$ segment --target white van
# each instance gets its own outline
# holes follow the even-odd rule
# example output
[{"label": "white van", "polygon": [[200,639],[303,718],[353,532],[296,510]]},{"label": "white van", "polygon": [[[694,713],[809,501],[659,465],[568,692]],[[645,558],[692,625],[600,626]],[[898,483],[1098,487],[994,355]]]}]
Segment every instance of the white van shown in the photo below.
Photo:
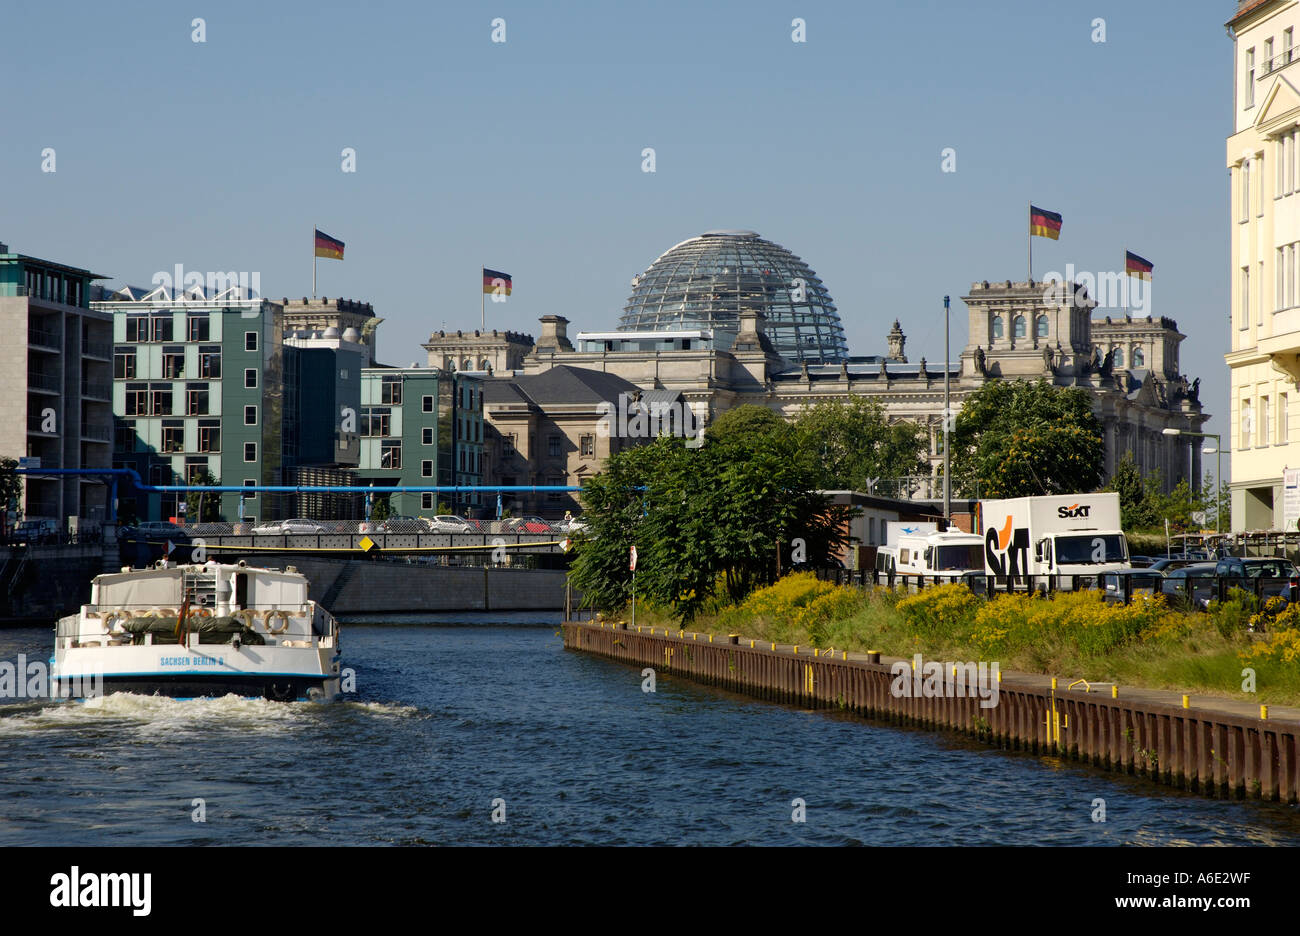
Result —
[{"label": "white van", "polygon": [[958,581],[965,572],[983,570],[985,562],[983,537],[958,531],[948,531],[910,536],[900,536],[898,543],[898,572],[907,575],[920,575],[932,580],[936,578],[947,581]]}]

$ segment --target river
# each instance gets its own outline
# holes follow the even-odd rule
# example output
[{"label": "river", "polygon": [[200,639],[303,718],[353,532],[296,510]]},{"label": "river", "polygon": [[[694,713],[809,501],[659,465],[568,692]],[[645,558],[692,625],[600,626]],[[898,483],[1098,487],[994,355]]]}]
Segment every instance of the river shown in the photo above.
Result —
[{"label": "river", "polygon": [[[563,649],[554,615],[501,615],[460,626],[426,622],[343,627],[343,663],[356,671],[356,693],[336,705],[227,699],[182,701],[114,694],[84,703],[13,701],[0,704],[0,845],[378,844],[699,844],[942,845],[1299,844],[1300,809],[1276,804],[1215,801],[1059,760],[1009,753],[943,734],[878,725],[850,716],[772,704],[658,675],[655,693],[644,693],[638,669]],[[0,660],[47,659],[52,641],[49,629],[0,630]],[[1105,822],[1092,819],[1104,799]]]}]

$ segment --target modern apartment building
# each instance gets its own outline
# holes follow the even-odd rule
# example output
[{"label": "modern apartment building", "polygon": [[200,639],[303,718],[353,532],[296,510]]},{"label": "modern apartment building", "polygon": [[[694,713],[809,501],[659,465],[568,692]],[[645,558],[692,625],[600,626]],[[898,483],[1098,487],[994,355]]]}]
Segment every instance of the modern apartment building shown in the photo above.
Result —
[{"label": "modern apartment building", "polygon": [[[360,376],[360,464],[358,472],[363,484],[387,486],[430,486],[477,485],[482,483],[484,436],[484,382],[476,377],[432,368],[401,368],[377,367],[363,369]],[[392,494],[389,503],[392,514],[433,516],[440,503],[449,507],[452,513],[478,515],[496,502],[475,494],[421,492]]]},{"label": "modern apartment building", "polygon": [[[209,297],[198,289],[172,295],[162,286],[145,294],[126,288],[91,306],[112,316],[112,403],[116,419],[113,464],[134,468],[147,483],[161,485],[194,483],[206,475],[225,485],[280,484],[285,469],[297,463],[301,444],[298,415],[300,392],[298,355],[284,353],[282,305],[268,300],[242,298],[237,288]],[[122,500],[122,513],[144,520],[177,516],[182,495],[150,493]],[[277,508],[263,496],[249,496],[242,507],[245,520],[273,515]],[[221,516],[232,521],[240,516],[240,494],[220,494]]]},{"label": "modern apartment building", "polygon": [[[105,278],[90,271],[16,253],[0,243],[0,369],[0,397],[6,404],[0,414],[0,455],[27,459],[45,469],[111,468],[112,422],[111,372],[112,362],[111,316],[88,306],[92,282]],[[85,477],[28,475],[24,479],[23,515],[53,519],[62,527],[70,517],[104,520],[107,488],[103,481]]]}]

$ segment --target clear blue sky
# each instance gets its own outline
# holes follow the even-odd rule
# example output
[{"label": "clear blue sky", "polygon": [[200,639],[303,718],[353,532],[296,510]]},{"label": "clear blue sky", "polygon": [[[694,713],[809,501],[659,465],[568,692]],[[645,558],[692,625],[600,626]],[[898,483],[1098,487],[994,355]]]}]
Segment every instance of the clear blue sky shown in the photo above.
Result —
[{"label": "clear blue sky", "polygon": [[[634,275],[674,243],[712,228],[750,228],[801,255],[828,284],[855,354],[880,353],[896,316],[909,336],[908,357],[942,359],[941,296],[954,295],[954,353],[965,344],[965,307],[957,300],[975,280],[1025,277],[1026,201],[1064,214],[1061,241],[1035,240],[1035,270],[1115,270],[1126,246],[1155,263],[1152,312],[1176,318],[1184,334],[1182,370],[1200,378],[1212,432],[1227,424],[1228,187],[1223,153],[1230,126],[1231,44],[1223,29],[1234,2],[845,2],[476,3],[200,2],[26,3],[5,9],[0,74],[0,239],[16,250],[147,285],[156,270],[258,270],[266,296],[309,295],[312,225],[347,242],[345,262],[319,261],[319,294],[370,300],[381,317],[379,358],[395,365],[425,360],[420,344],[432,330],[478,327],[480,265],[512,273],[516,289],[508,304],[488,306],[488,325],[536,333],[539,315],[562,313],[577,330],[614,328]],[[507,43],[490,42],[490,21],[507,20]],[[357,173],[340,171],[342,148],[356,148]],[[657,173],[641,172],[641,149],[656,148]],[[807,43],[790,41],[792,18],[806,19]],[[39,171],[44,147],[56,150],[57,173]],[[956,149],[957,172],[939,171],[944,147]],[[206,19],[206,43],[190,41],[195,16]],[[1091,41],[1096,17],[1106,21],[1106,43]]]}]

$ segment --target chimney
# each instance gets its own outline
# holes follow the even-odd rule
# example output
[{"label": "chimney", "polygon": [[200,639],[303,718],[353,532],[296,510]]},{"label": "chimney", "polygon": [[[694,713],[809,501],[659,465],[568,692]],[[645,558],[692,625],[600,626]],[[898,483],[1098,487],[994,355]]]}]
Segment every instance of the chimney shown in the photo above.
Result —
[{"label": "chimney", "polygon": [[541,328],[541,335],[536,344],[535,351],[539,353],[572,352],[574,347],[567,337],[567,330],[568,320],[562,316],[556,315],[547,315],[540,318]]}]

